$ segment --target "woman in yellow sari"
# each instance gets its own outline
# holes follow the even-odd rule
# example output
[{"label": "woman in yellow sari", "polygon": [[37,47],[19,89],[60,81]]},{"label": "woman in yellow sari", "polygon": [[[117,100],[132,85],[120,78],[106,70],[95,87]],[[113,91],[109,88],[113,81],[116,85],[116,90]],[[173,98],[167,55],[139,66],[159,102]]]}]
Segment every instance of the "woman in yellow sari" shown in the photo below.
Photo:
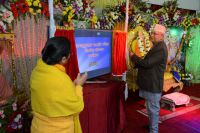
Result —
[{"label": "woman in yellow sari", "polygon": [[62,37],[53,37],[47,41],[45,46],[42,51],[42,59],[39,60],[36,66],[32,72],[30,80],[31,98],[31,103],[33,114],[33,118],[31,128],[31,133],[81,133],[81,127],[79,121],[79,113],[83,110],[84,104],[83,100],[82,87],[87,78],[87,74],[83,74],[82,76],[78,75],[74,82],[70,78],[66,73],[64,66],[67,62],[67,61],[70,56],[70,42],[66,38]]}]

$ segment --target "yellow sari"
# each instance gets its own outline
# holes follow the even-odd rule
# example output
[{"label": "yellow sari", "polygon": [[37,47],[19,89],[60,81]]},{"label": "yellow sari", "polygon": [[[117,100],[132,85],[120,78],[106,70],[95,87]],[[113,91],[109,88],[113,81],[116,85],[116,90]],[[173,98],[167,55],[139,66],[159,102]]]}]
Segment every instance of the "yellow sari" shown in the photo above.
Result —
[{"label": "yellow sari", "polygon": [[69,77],[65,72],[65,68],[60,65],[51,66],[46,64],[40,59],[37,64],[32,73],[30,81],[31,93],[31,104],[33,112],[33,118],[31,128],[31,133],[82,133],[81,128],[79,120],[79,113],[83,110],[84,102],[83,104],[82,87],[80,86],[75,86],[72,81]]}]

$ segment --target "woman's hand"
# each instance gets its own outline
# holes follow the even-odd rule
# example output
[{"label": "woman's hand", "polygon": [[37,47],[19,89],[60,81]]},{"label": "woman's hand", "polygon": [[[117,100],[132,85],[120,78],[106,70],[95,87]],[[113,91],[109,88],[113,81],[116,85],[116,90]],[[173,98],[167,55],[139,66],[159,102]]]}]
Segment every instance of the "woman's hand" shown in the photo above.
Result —
[{"label": "woman's hand", "polygon": [[81,73],[78,74],[76,79],[74,80],[74,84],[77,85],[81,85],[82,86],[85,82],[86,81],[88,76],[87,72],[86,72],[82,75],[79,74]]}]

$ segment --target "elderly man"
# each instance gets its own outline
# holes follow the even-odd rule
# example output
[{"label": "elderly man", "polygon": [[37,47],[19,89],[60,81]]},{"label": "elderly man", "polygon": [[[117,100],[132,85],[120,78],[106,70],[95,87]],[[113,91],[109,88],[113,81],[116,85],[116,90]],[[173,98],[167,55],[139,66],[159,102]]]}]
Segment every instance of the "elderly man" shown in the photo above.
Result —
[{"label": "elderly man", "polygon": [[166,30],[166,29],[163,25],[157,24],[156,24],[153,30],[151,37],[153,43],[153,47],[152,48],[147,54],[144,59],[141,58],[134,54],[134,53],[130,52],[131,60],[135,63],[138,70],[137,82],[140,89],[139,94],[142,97],[146,100],[148,114],[150,122],[149,129],[150,127],[150,133],[158,133],[158,126],[159,116],[160,106],[160,102],[163,86],[164,76],[164,72],[166,68],[168,53],[166,45],[164,42],[164,37]]}]

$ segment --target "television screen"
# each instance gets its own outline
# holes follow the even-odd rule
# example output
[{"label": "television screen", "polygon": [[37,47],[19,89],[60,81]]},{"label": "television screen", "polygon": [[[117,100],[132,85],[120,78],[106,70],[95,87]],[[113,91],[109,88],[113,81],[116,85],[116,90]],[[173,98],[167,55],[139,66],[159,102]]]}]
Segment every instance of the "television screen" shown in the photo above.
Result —
[{"label": "television screen", "polygon": [[96,30],[82,29],[79,29],[75,30],[75,40],[77,52],[78,60],[78,62],[80,73],[88,72],[88,78],[91,78],[106,74],[111,72],[111,54],[112,36],[112,32],[110,31]]}]

